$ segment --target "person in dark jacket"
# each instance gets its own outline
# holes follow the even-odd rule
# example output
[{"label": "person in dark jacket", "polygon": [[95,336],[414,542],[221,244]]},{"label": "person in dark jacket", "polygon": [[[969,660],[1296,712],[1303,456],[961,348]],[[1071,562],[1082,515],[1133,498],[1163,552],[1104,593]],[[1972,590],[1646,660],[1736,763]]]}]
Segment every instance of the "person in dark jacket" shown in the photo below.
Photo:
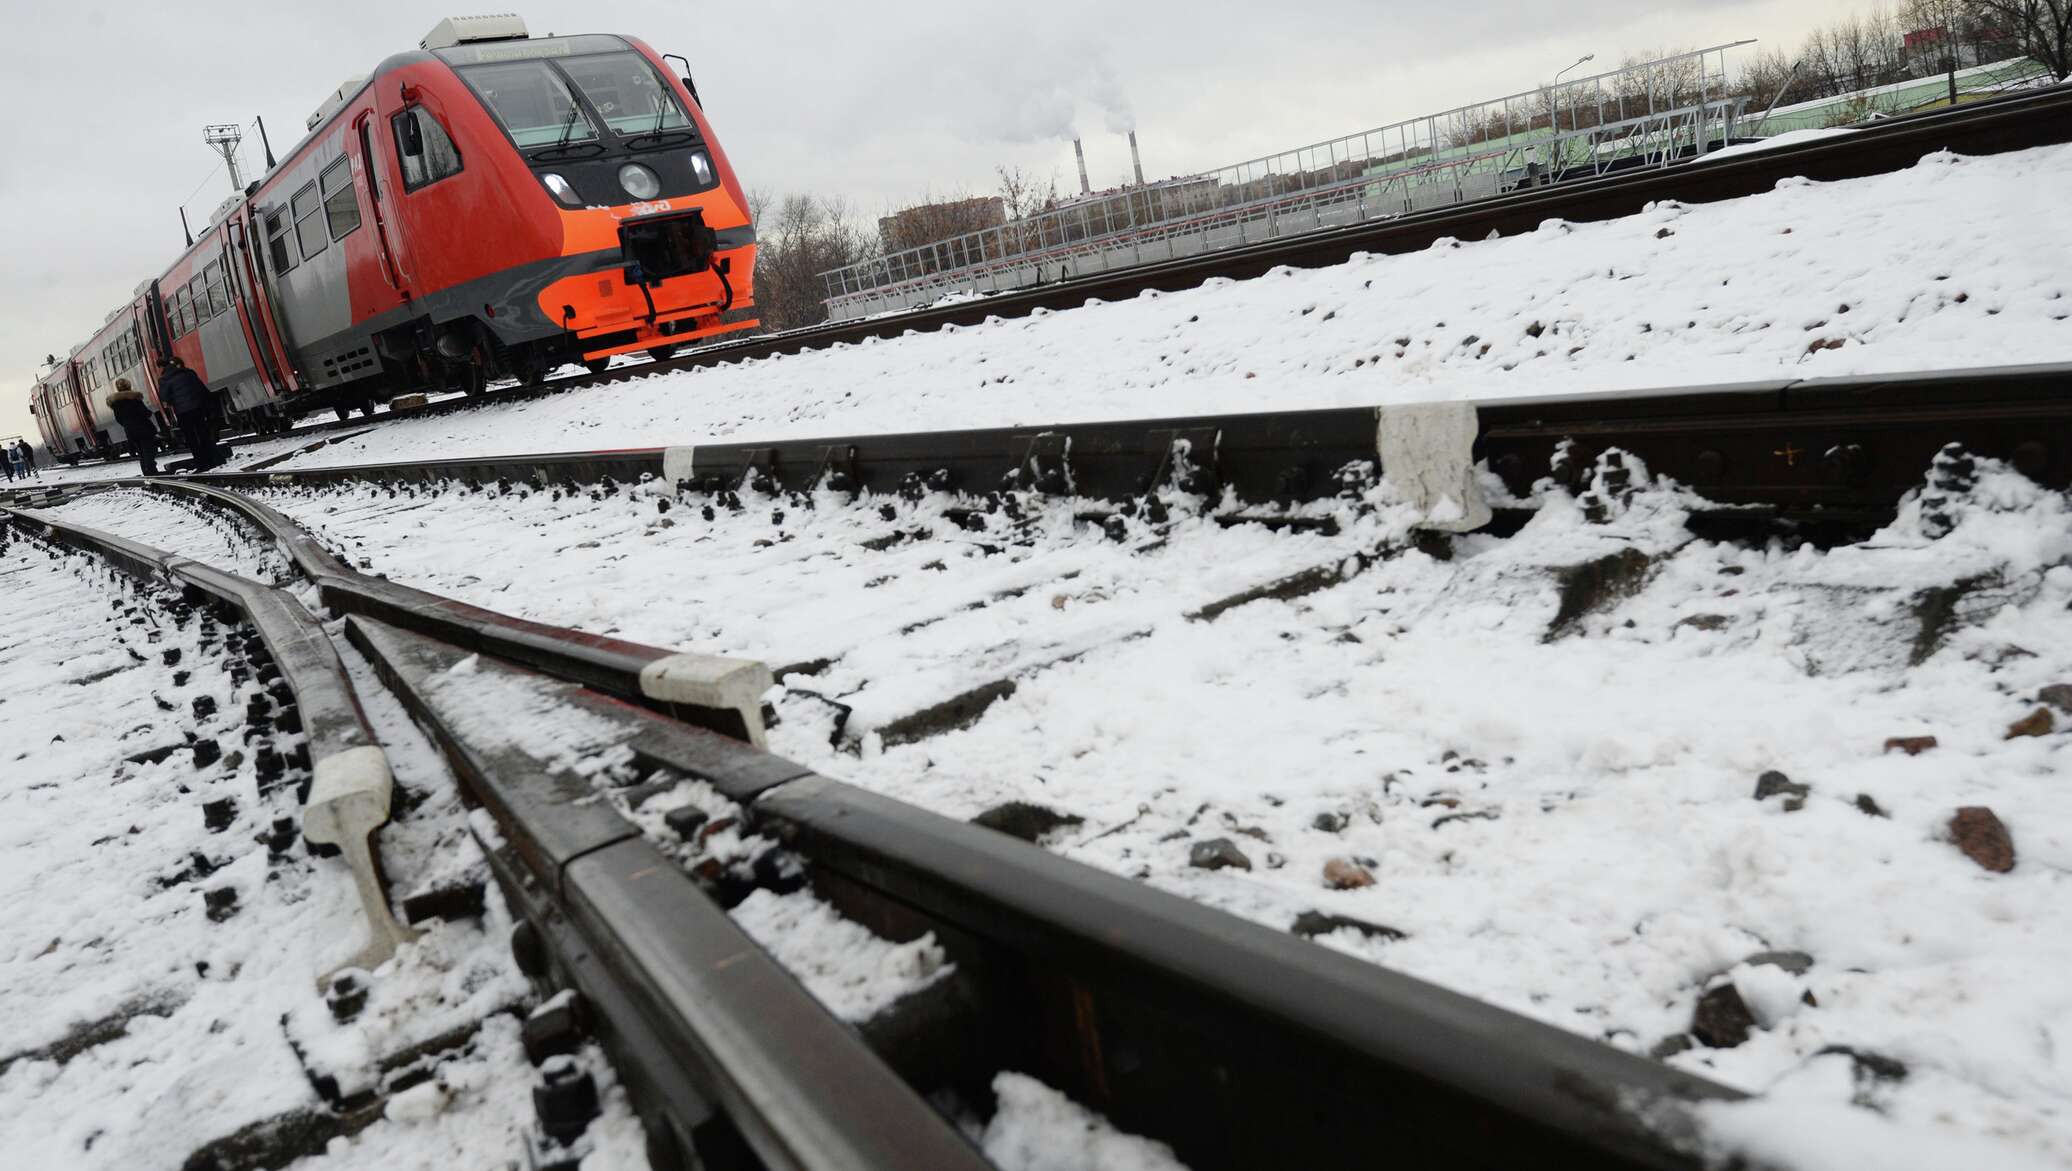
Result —
[{"label": "person in dark jacket", "polygon": [[140,475],[155,476],[159,474],[155,464],[157,445],[157,429],[154,415],[141,392],[135,390],[128,378],[117,378],[105,400],[121,425],[138,460]]},{"label": "person in dark jacket", "polygon": [[177,355],[161,362],[160,395],[175,411],[180,431],[193,457],[193,470],[204,470],[223,461],[215,441],[216,428],[214,400],[205,383]]},{"label": "person in dark jacket", "polygon": [[30,473],[40,478],[40,472],[36,465],[34,448],[27,444],[25,440],[21,440],[16,444],[20,449],[24,463]]}]

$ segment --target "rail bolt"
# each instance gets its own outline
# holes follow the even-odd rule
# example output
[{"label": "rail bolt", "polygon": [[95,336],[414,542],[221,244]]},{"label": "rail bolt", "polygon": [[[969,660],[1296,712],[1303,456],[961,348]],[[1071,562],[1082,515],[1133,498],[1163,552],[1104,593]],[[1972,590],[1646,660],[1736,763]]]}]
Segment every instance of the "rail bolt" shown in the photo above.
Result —
[{"label": "rail bolt", "polygon": [[370,991],[363,973],[352,968],[338,973],[332,978],[325,994],[326,1004],[335,1020],[341,1023],[348,1023],[355,1019],[364,1008]]},{"label": "rail bolt", "polygon": [[543,1084],[534,1087],[532,1092],[537,1117],[542,1130],[557,1141],[566,1144],[579,1137],[599,1112],[597,1089],[591,1074],[579,1066],[570,1055],[551,1057],[542,1067]]},{"label": "rail bolt", "polygon": [[547,975],[548,965],[546,950],[537,928],[529,921],[521,921],[511,930],[510,945],[514,961],[522,973],[530,978],[538,979]]},{"label": "rail bolt", "polygon": [[522,1026],[521,1039],[527,1058],[536,1066],[544,1065],[550,1058],[572,1053],[580,1046],[587,1034],[587,1008],[579,993],[570,990],[530,1013]]}]

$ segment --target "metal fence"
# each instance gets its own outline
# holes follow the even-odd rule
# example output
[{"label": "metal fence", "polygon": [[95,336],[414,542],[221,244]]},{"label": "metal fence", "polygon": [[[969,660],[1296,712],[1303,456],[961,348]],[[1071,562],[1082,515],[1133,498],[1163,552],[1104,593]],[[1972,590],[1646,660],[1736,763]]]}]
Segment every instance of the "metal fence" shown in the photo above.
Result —
[{"label": "metal fence", "polygon": [[1432,114],[1193,176],[1073,198],[1039,213],[1004,225],[875,258],[824,274],[831,320],[843,320],[925,304],[951,294],[993,292],[1074,274],[1139,264],[1487,197],[1523,186],[1636,165],[1661,164],[1730,141],[1746,100],[1727,94],[1726,52],[1750,43],[1742,40]]}]

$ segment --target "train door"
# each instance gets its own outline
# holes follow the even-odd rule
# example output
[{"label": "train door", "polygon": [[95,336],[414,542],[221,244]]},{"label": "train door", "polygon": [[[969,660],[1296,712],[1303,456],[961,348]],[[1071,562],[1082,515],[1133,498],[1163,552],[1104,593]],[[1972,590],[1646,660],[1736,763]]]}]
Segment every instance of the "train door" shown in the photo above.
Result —
[{"label": "train door", "polygon": [[405,302],[412,299],[410,268],[394,234],[392,205],[384,206],[384,196],[395,189],[381,169],[376,143],[374,110],[360,112],[353,124],[358,151],[357,168],[364,186],[364,195],[372,217],[380,265],[384,278]]},{"label": "train door", "polygon": [[236,309],[245,341],[261,380],[261,384],[271,399],[280,399],[288,389],[282,377],[278,357],[271,342],[261,285],[255,274],[249,227],[250,204],[246,204],[223,222],[225,266],[233,304]]},{"label": "train door", "polygon": [[252,292],[251,302],[255,312],[268,360],[265,367],[279,394],[285,396],[301,388],[292,357],[292,344],[278,300],[279,292],[270,272],[264,214],[257,205],[249,205],[250,216],[240,224],[240,252],[242,275]]},{"label": "train door", "polygon": [[75,450],[82,452],[101,446],[93,410],[89,399],[81,364],[75,357],[63,363],[61,374],[66,394],[79,421],[79,437],[75,439]]}]

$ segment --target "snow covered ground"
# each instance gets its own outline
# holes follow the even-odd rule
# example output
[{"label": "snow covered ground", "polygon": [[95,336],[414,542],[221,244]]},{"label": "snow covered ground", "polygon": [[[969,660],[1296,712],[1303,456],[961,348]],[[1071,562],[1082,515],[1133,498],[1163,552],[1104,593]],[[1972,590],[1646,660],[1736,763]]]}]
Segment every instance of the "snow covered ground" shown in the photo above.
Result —
[{"label": "snow covered ground", "polygon": [[[437,1168],[521,1155],[534,1075],[519,1046],[517,1010],[532,995],[501,944],[509,923],[498,904],[484,921],[436,921],[371,978],[367,1006],[348,1024],[333,1020],[318,983],[362,942],[357,897],[344,866],[307,856],[294,827],[296,766],[274,781],[261,779],[263,748],[291,756],[300,736],[250,730],[244,708],[263,688],[231,678],[225,628],[175,614],[176,593],[141,594],[89,556],[59,556],[16,537],[0,556],[9,607],[5,647],[0,649],[0,718],[11,759],[0,806],[0,1021],[0,1142],[11,1166],[169,1168],[240,1132],[327,1113],[334,1096],[384,1089],[382,1061],[439,1036],[480,1028],[361,1128],[300,1165],[342,1168]],[[386,869],[398,899],[481,865],[444,766],[392,699],[362,686],[400,784],[398,816],[379,836]],[[622,1167],[640,1167],[640,1127],[613,1088],[588,1140]],[[221,545],[222,529],[160,502],[158,531]],[[201,764],[193,740],[211,742],[221,754]]]},{"label": "snow covered ground", "polygon": [[[300,467],[469,456],[1464,398],[1480,398],[2072,360],[2072,224],[2057,193],[2072,182],[2072,145],[1977,158],[1936,153],[1904,172],[1832,184],[1789,179],[1760,197],[1688,206],[1667,202],[1643,214],[1595,225],[1552,222],[1521,238],[1441,243],[1420,254],[1376,257],[1109,305],[643,379],[506,406],[392,423],[282,465]],[[274,440],[248,449],[256,459],[308,442]],[[110,474],[85,468],[45,472],[49,480]]]},{"label": "snow covered ground", "polygon": [[[527,617],[668,645],[800,665],[779,697],[775,749],[831,775],[962,818],[1020,800],[1075,818],[1047,846],[1283,929],[1313,911],[1346,919],[1317,941],[1773,1097],[1720,1123],[1739,1139],[1782,1125],[1763,1108],[1862,1142],[1795,1153],[1794,1166],[1860,1166],[1864,1151],[1969,1151],[1991,1166],[2072,1165],[2072,994],[2060,975],[2072,961],[2072,506],[1991,464],[1862,545],[1829,551],[1695,542],[1682,527],[1691,498],[1671,484],[1649,484],[1604,524],[1588,523],[1577,500],[1546,486],[1537,518],[1514,538],[1466,537],[1448,562],[1400,546],[1408,515],[1382,490],[1337,509],[1337,536],[1221,527],[1177,499],[1165,525],[1132,518],[1118,543],[1056,502],[970,528],[944,514],[954,500],[777,502],[711,517],[643,490],[607,498],[279,491],[268,499],[376,573]],[[1289,601],[1262,599],[1198,620],[1212,603],[1320,566],[1345,580]],[[908,717],[974,693],[993,700],[969,727]],[[113,499],[72,506],[76,516],[149,528],[149,516]],[[797,921],[814,909],[768,907],[761,918]]]}]

